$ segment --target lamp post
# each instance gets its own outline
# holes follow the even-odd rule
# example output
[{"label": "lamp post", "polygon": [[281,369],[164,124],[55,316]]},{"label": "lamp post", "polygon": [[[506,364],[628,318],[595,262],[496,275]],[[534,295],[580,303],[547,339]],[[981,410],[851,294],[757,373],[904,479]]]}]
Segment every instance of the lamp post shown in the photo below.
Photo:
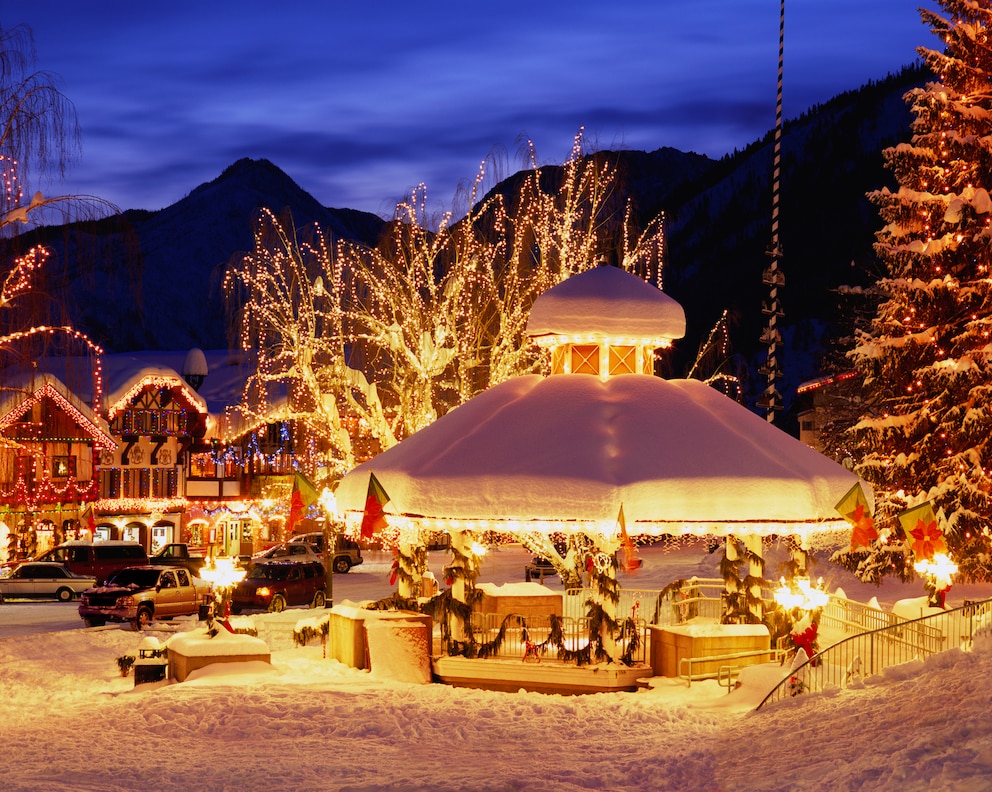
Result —
[{"label": "lamp post", "polygon": [[228,618],[230,606],[230,596],[233,589],[246,576],[246,570],[240,567],[234,558],[226,556],[214,557],[211,562],[201,569],[200,576],[212,584],[215,594],[220,593],[221,614],[224,619]]},{"label": "lamp post", "polygon": [[336,498],[331,490],[325,487],[319,496],[318,500],[326,515],[323,527],[323,543],[325,550],[324,564],[325,568],[325,608],[333,608],[333,572],[336,549],[336,538],[337,532],[333,528],[333,522],[337,516]]}]

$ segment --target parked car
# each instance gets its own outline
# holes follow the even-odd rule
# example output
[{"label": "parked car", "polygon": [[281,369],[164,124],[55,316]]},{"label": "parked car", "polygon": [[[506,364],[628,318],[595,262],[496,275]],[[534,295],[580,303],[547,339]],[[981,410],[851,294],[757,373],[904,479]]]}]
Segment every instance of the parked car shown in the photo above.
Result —
[{"label": "parked car", "polygon": [[[335,539],[335,547],[333,571],[337,573],[346,573],[354,566],[362,564],[364,560],[362,556],[360,544],[348,538],[338,535]],[[314,547],[321,560],[323,560],[324,550],[324,535],[320,532],[311,532],[294,536],[288,543],[292,545],[301,544],[307,544]]]},{"label": "parked car", "polygon": [[257,564],[235,588],[231,600],[231,611],[236,614],[243,610],[260,609],[281,613],[287,606],[306,605],[316,608],[323,607],[325,603],[325,572],[322,564],[317,562],[276,561]]},{"label": "parked car", "polygon": [[529,582],[535,579],[542,584],[545,577],[552,577],[558,574],[557,571],[551,561],[541,556],[534,556],[531,562],[525,568],[525,581]]},{"label": "parked car", "polygon": [[192,550],[188,544],[182,543],[171,543],[165,545],[149,558],[149,564],[159,566],[182,566],[189,570],[194,576],[198,576],[202,568],[207,563],[207,558],[202,550]]},{"label": "parked car", "polygon": [[87,627],[100,626],[108,622],[132,622],[138,630],[150,623],[153,618],[167,618],[182,615],[199,614],[202,606],[208,605],[213,597],[211,585],[194,577],[184,567],[164,567],[147,565],[122,569],[110,577],[104,585],[91,588],[82,593],[79,614]]},{"label": "parked car", "polygon": [[95,578],[73,574],[64,564],[51,562],[33,562],[29,561],[21,564],[0,578],[0,603],[9,598],[35,598],[42,599],[53,598],[66,603],[95,585]]},{"label": "parked car", "polygon": [[271,561],[293,561],[322,563],[322,557],[313,546],[303,543],[281,543],[255,554],[251,557],[250,566]]},{"label": "parked car", "polygon": [[62,563],[74,574],[95,577],[97,585],[101,585],[112,574],[127,567],[149,564],[147,553],[140,544],[133,542],[108,540],[91,542],[75,541],[66,542],[44,553],[35,560]]}]

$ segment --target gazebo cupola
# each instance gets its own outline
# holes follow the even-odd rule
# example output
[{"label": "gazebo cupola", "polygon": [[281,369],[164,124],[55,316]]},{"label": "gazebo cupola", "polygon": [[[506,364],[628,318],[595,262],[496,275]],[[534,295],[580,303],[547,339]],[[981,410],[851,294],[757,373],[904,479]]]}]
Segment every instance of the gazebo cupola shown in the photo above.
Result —
[{"label": "gazebo cupola", "polygon": [[547,291],[534,301],[525,333],[539,346],[551,348],[551,374],[594,374],[604,379],[621,374],[653,374],[655,351],[670,347],[673,340],[683,337],[685,332],[685,314],[681,305],[656,287],[636,276],[616,267],[605,265],[576,274]]}]

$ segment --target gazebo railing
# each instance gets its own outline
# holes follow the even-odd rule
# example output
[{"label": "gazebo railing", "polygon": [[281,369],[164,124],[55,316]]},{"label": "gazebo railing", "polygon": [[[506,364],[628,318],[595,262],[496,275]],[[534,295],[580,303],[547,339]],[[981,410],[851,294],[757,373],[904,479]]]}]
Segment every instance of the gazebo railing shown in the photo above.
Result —
[{"label": "gazebo railing", "polygon": [[[526,640],[538,645],[544,644],[552,634],[552,617],[546,614],[525,616],[472,612],[472,629],[478,645],[491,645],[505,625],[503,637],[497,650],[489,656],[502,659],[523,659],[527,651]],[[589,644],[589,619],[564,616],[561,618],[562,640],[565,648],[571,651],[579,651]],[[635,621],[639,646],[630,654],[633,663],[645,663],[648,656],[648,628],[645,620],[639,619]],[[630,642],[630,637],[622,637],[617,643],[617,657],[625,656]],[[541,659],[557,657],[557,647],[549,646]]]},{"label": "gazebo railing", "polygon": [[[673,595],[664,594],[658,589],[637,589],[624,587],[620,591],[620,600],[617,607],[617,617],[643,619],[649,623],[662,626],[683,623],[695,617],[719,619],[723,611],[722,595],[725,589],[725,582],[721,579],[710,579],[694,578],[687,581],[680,591]],[[591,594],[589,589],[567,589],[563,596],[563,614],[572,618],[583,618],[587,611],[585,604]]]},{"label": "gazebo railing", "polygon": [[886,668],[916,659],[922,659],[938,652],[961,646],[969,646],[978,632],[992,630],[992,600],[984,600],[933,615],[899,622],[872,630],[852,635],[822,650],[809,660],[791,671],[783,671],[783,679],[765,697],[756,709],[805,693],[847,687],[853,680],[879,673]]}]

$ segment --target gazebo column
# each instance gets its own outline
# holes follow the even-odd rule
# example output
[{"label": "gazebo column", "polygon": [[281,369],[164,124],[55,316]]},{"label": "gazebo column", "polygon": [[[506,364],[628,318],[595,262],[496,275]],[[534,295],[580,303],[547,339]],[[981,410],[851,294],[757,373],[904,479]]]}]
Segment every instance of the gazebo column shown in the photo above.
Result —
[{"label": "gazebo column", "polygon": [[808,540],[805,536],[797,535],[794,538],[791,550],[795,577],[809,577],[809,561],[808,557],[809,545]]},{"label": "gazebo column", "polygon": [[[451,587],[451,594],[452,600],[467,606],[467,578],[470,572],[466,565],[472,552],[471,545],[472,541],[470,532],[460,531],[452,531],[450,535],[451,543],[452,560],[449,570],[452,582]],[[461,618],[452,611],[449,615],[449,627],[452,640],[460,642],[467,640],[467,631]]]},{"label": "gazebo column", "polygon": [[423,571],[417,557],[424,551],[418,541],[413,540],[409,537],[402,536],[398,545],[397,570],[397,594],[404,599],[413,599],[421,595]]},{"label": "gazebo column", "polygon": [[749,580],[748,603],[749,611],[754,623],[761,623],[763,616],[763,609],[761,597],[761,585],[764,575],[764,561],[762,553],[762,537],[757,534],[745,534],[744,539],[745,546],[748,552],[749,568]]},{"label": "gazebo column", "polygon": [[739,594],[739,582],[736,569],[739,556],[735,539],[732,535],[727,535],[724,542],[726,566],[729,570],[733,570],[732,574],[727,572],[724,573],[725,594],[725,611],[721,620],[728,621],[736,612],[736,606]]},{"label": "gazebo column", "polygon": [[[618,602],[616,598],[605,593],[599,597],[605,618],[600,630],[600,636],[604,652],[614,661],[617,656],[617,647],[614,632],[609,626],[616,623],[618,606]],[[609,563],[603,575],[605,584],[604,591],[616,592],[618,588],[616,573],[616,567],[614,563]]]}]

